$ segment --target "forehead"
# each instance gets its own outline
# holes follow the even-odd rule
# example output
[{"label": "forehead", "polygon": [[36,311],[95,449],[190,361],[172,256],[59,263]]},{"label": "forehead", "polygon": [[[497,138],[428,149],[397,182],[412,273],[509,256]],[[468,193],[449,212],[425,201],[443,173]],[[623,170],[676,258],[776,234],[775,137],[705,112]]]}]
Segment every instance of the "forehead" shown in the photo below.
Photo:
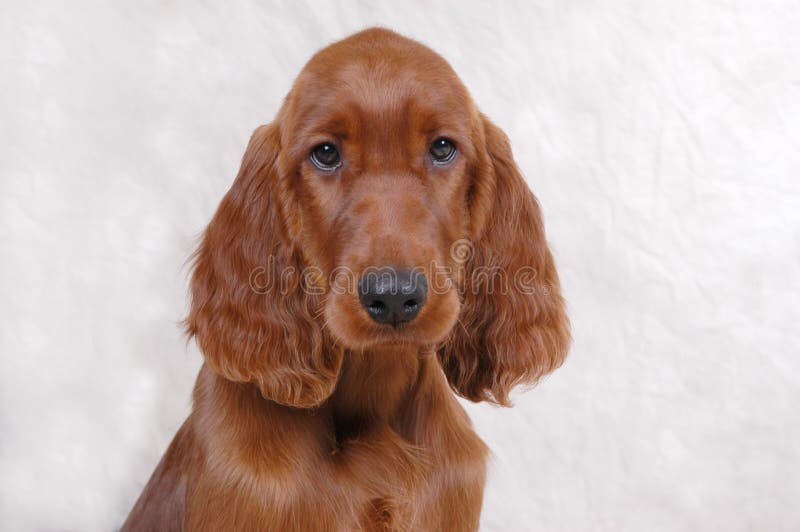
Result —
[{"label": "forehead", "polygon": [[396,131],[402,127],[417,130],[447,130],[455,134],[468,129],[472,108],[471,100],[464,86],[446,61],[430,49],[416,42],[384,30],[371,30],[334,44],[316,54],[304,68],[295,83],[287,103],[287,112],[297,125],[296,131],[303,133],[322,132],[338,135],[354,134],[353,129],[363,132],[376,127]]}]

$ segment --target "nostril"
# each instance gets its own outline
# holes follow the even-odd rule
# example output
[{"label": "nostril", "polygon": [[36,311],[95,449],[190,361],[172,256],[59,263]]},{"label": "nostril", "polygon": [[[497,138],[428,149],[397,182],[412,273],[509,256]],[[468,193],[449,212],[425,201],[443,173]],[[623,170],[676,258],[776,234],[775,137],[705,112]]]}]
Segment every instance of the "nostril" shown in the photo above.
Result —
[{"label": "nostril", "polygon": [[372,301],[367,307],[369,312],[374,315],[379,316],[386,312],[386,304],[380,301]]},{"label": "nostril", "polygon": [[416,313],[419,309],[419,302],[415,299],[410,299],[404,302],[403,307],[404,312],[408,314],[412,313]]}]

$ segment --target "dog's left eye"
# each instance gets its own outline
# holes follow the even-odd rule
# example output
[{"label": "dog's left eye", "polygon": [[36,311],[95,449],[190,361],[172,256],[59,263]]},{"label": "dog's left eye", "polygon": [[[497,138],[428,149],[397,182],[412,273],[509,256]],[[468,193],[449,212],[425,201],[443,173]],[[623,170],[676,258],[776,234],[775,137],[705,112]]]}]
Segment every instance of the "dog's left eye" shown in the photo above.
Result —
[{"label": "dog's left eye", "polygon": [[325,171],[331,171],[335,169],[340,165],[341,161],[340,155],[336,147],[330,143],[324,143],[315,147],[312,151],[310,157],[311,162],[319,169]]},{"label": "dog's left eye", "polygon": [[456,153],[456,148],[453,142],[447,138],[441,137],[435,140],[434,140],[429,149],[429,152],[433,160],[434,164],[446,164],[452,160]]}]

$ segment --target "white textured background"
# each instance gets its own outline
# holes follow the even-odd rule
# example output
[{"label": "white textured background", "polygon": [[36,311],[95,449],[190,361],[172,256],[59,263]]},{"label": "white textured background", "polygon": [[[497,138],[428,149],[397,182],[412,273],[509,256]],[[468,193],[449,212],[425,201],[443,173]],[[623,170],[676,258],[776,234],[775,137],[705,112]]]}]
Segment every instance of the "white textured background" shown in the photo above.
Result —
[{"label": "white textured background", "polygon": [[800,530],[800,7],[793,1],[581,1],[369,3],[267,2],[15,2],[0,2],[0,341],[0,530],[112,530],[120,524],[186,413],[200,357],[194,345],[187,347],[177,325],[186,310],[187,256],[233,178],[251,130],[271,119],[299,69],[315,50],[366,25],[383,24],[424,41],[450,60],[483,110],[510,134],[520,164],[544,207],[548,232],[560,269],[574,327],[574,347],[565,366],[533,391],[519,396],[514,410],[469,406],[478,431],[495,453],[485,500],[482,529],[492,531],[761,531]]}]

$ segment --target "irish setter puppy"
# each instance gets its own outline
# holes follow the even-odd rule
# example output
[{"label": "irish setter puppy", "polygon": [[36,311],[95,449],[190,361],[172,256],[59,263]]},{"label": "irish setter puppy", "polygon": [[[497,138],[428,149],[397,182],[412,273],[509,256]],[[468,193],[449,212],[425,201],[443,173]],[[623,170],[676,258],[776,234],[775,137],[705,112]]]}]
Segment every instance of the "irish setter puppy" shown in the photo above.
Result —
[{"label": "irish setter puppy", "polygon": [[532,383],[561,364],[569,346],[569,330],[554,263],[547,245],[539,207],[516,166],[505,134],[480,113],[449,64],[427,47],[384,29],[368,29],[321,50],[305,65],[273,122],[254,131],[238,174],[209,225],[195,257],[187,330],[197,340],[205,359],[195,387],[192,413],[178,432],[123,526],[124,531],[341,531],[364,530],[454,531],[478,529],[488,452],[455,396],[509,406],[509,391],[517,384]]}]

